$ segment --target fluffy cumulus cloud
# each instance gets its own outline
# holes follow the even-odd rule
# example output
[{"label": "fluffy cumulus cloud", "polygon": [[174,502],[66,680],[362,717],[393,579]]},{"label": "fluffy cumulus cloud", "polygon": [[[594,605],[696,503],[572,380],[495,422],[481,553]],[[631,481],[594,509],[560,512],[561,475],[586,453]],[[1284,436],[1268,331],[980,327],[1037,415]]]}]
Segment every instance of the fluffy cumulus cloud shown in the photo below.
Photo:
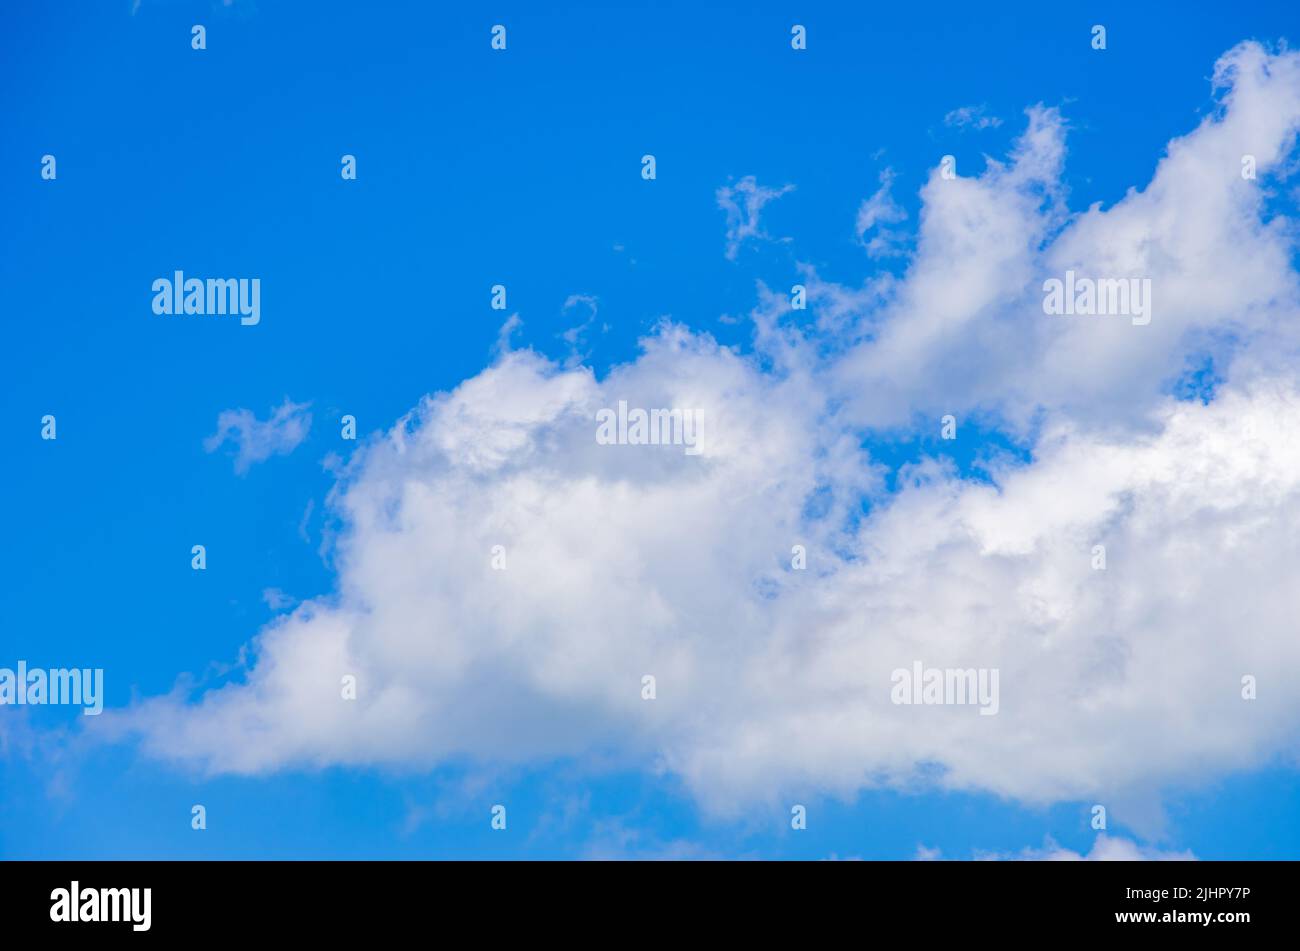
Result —
[{"label": "fluffy cumulus cloud", "polygon": [[[1218,61],[1214,76],[1222,108],[1188,136],[1171,142],[1150,183],[1109,207],[1068,215],[1060,177],[1065,155],[1065,124],[1054,110],[1031,108],[1027,128],[1010,158],[975,177],[944,179],[937,168],[925,186],[918,244],[907,278],[864,330],[871,338],[836,367],[857,419],[872,426],[894,426],[959,407],[1003,416],[1008,425],[1023,427],[1042,409],[1096,424],[1140,424],[1172,382],[1198,360],[1234,370],[1234,377],[1290,375],[1300,331],[1295,316],[1294,232],[1290,219],[1263,216],[1272,196],[1269,173],[1290,171],[1300,110],[1300,59],[1293,53],[1273,57],[1254,44],[1237,47]],[[1070,272],[1091,279],[1151,281],[1151,323],[1139,328],[1123,318],[1045,318],[1042,283]],[[1254,156],[1261,179],[1242,178],[1243,155]]]},{"label": "fluffy cumulus cloud", "polygon": [[[680,778],[706,808],[724,811],[794,791],[848,795],[873,786],[980,790],[1035,803],[1135,796],[1295,756],[1300,748],[1300,643],[1294,628],[1300,602],[1299,312],[1292,222],[1272,212],[1300,122],[1300,56],[1245,44],[1226,53],[1214,71],[1220,110],[1170,146],[1149,184],[1108,207],[1069,212],[1061,184],[1067,130],[1056,111],[1033,107],[1013,153],[975,174],[929,178],[907,270],[895,280],[848,289],[808,274],[811,321],[790,313],[785,298],[761,292],[752,347],[741,353],[680,325],[666,323],[645,339],[640,357],[604,376],[508,347],[480,374],[428,399],[355,454],[330,500],[340,524],[337,591],[302,603],[257,634],[243,679],[193,696],[160,696],[101,719],[101,728],[138,734],[148,753],[220,773],[333,764],[540,763],[561,755],[652,767]],[[924,455],[893,473],[873,452],[891,434],[937,430],[941,414],[998,428],[1024,452],[988,461],[983,478]],[[1152,321],[1043,314],[1043,280],[1065,274],[1152,280]],[[963,705],[911,706],[891,702],[891,673],[919,661],[929,667],[999,669],[998,714]],[[676,445],[600,445],[594,437],[598,411],[626,406],[699,410],[698,454]],[[1218,382],[1212,396],[1180,399],[1177,381],[1208,361]],[[1099,839],[1089,858],[1133,848],[1121,840]],[[357,677],[357,700],[340,700],[343,676]],[[1240,175],[1242,154],[1256,156],[1259,179]],[[807,569],[792,569],[792,546],[805,546]],[[1257,677],[1257,700],[1242,699],[1245,675]],[[645,674],[656,677],[656,700],[641,698]]]},{"label": "fluffy cumulus cloud", "polygon": [[312,418],[309,409],[310,404],[296,404],[286,398],[280,406],[274,409],[266,420],[260,420],[249,409],[225,410],[219,414],[216,431],[204,440],[205,451],[212,453],[228,443],[234,448],[234,469],[237,474],[243,475],[255,464],[262,462],[274,455],[288,455],[305,440],[309,432]]}]

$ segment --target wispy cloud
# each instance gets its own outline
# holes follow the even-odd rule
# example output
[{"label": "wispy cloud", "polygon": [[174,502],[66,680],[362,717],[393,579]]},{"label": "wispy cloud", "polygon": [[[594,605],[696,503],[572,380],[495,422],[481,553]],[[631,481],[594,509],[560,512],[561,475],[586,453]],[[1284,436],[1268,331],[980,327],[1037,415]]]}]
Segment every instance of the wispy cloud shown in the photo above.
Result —
[{"label": "wispy cloud", "polygon": [[579,323],[568,328],[559,335],[566,344],[569,352],[566,362],[567,366],[576,365],[587,355],[581,351],[588,330],[595,321],[598,313],[598,298],[587,294],[572,294],[565,300],[562,310],[566,319],[576,316],[585,315],[585,319],[581,319]]},{"label": "wispy cloud", "polygon": [[289,609],[298,603],[297,599],[274,587],[267,587],[262,592],[262,598],[265,604],[273,611],[277,612]]},{"label": "wispy cloud", "polygon": [[891,168],[886,168],[879,176],[880,186],[872,196],[862,202],[857,212],[856,225],[857,238],[872,257],[888,256],[900,253],[903,235],[887,226],[903,222],[907,217],[907,212],[894,201],[891,192],[895,174]]},{"label": "wispy cloud", "polygon": [[[977,860],[996,861],[1188,861],[1197,858],[1189,851],[1166,851],[1141,845],[1129,839],[1109,836],[1103,833],[1098,835],[1089,852],[1083,853],[1059,846],[1050,836],[1041,848],[1027,848],[1017,853],[978,852],[974,855]],[[938,850],[926,850],[919,846],[917,859],[938,859]]]},{"label": "wispy cloud", "polygon": [[211,454],[228,442],[234,445],[234,469],[237,474],[243,475],[254,465],[276,455],[288,455],[304,441],[310,429],[312,418],[308,411],[310,403],[296,404],[287,399],[274,410],[266,421],[260,420],[248,409],[226,410],[219,414],[216,432],[204,440],[204,449]]},{"label": "wispy cloud", "polygon": [[730,260],[736,260],[742,243],[752,238],[770,238],[760,225],[760,214],[763,207],[770,202],[793,190],[795,186],[788,184],[778,189],[760,186],[753,175],[743,178],[733,186],[721,186],[716,193],[718,207],[725,211],[727,220],[726,243],[726,257]]},{"label": "wispy cloud", "polygon": [[995,116],[986,115],[987,106],[982,104],[977,106],[966,106],[955,109],[947,113],[944,118],[945,125],[962,130],[982,130],[990,128],[997,128],[1003,124],[1003,120]]}]

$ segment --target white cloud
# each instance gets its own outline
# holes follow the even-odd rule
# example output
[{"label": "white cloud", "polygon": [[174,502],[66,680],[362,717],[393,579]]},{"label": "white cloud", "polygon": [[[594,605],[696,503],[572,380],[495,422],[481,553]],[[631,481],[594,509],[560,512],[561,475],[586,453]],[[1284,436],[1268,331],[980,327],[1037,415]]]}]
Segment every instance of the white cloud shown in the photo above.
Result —
[{"label": "white cloud", "polygon": [[308,411],[310,404],[296,404],[287,399],[274,410],[266,421],[260,420],[248,409],[226,410],[219,413],[216,432],[204,440],[205,451],[212,453],[228,442],[233,443],[235,448],[235,472],[242,475],[254,464],[264,461],[274,455],[287,455],[305,440],[310,429],[312,417]]},{"label": "white cloud", "polygon": [[1038,849],[1028,848],[1016,854],[992,853],[978,853],[976,857],[982,860],[1067,861],[1193,861],[1196,857],[1189,851],[1165,851],[1140,845],[1128,839],[1099,834],[1089,852],[1085,854],[1061,847],[1051,839],[1047,839],[1043,847]]},{"label": "white cloud", "polygon": [[726,238],[727,242],[726,257],[730,260],[735,260],[743,243],[748,239],[769,237],[760,225],[760,211],[766,204],[793,190],[794,186],[788,184],[779,189],[759,186],[754,176],[746,176],[733,186],[722,186],[716,192],[718,207],[725,211],[727,220]]},{"label": "white cloud", "polygon": [[970,129],[981,131],[990,128],[998,128],[1004,123],[999,117],[987,115],[987,106],[982,104],[977,106],[966,106],[955,109],[947,113],[944,118],[945,125],[965,131]]},{"label": "white cloud", "polygon": [[598,299],[592,295],[582,294],[571,294],[566,299],[562,309],[566,318],[573,316],[582,318],[579,323],[567,329],[560,334],[561,339],[566,343],[569,353],[566,359],[566,366],[578,365],[585,356],[581,351],[587,332],[596,319],[598,312]]},{"label": "white cloud", "polygon": [[[862,202],[857,213],[856,230],[858,239],[872,257],[888,256],[900,253],[901,234],[884,226],[903,222],[907,217],[906,212],[892,199],[891,190],[895,175],[892,169],[885,169],[879,177],[880,186],[872,196]],[[873,230],[877,231],[869,240],[867,236]]]},{"label": "white cloud", "polygon": [[[1293,634],[1300,549],[1300,396],[1295,377],[1296,286],[1290,230],[1261,218],[1260,184],[1240,180],[1238,156],[1249,148],[1265,170],[1286,161],[1300,114],[1300,57],[1242,45],[1220,61],[1225,111],[1170,147],[1151,184],[1108,210],[1063,211],[1064,126],[1052,110],[1034,109],[1015,153],[977,178],[931,179],[925,188],[916,252],[901,280],[856,291],[810,282],[810,298],[836,330],[834,340],[781,322],[789,304],[767,293],[754,313],[756,355],[747,358],[675,324],[645,339],[641,357],[602,378],[505,345],[493,365],[450,392],[431,397],[353,458],[330,502],[341,523],[338,591],[271,622],[256,639],[246,678],[200,696],[154,698],[91,727],[139,733],[149,754],[215,771],[246,773],[342,763],[423,767],[452,759],[509,765],[584,753],[676,774],[706,807],[725,813],[797,790],[843,795],[878,786],[980,790],[1028,802],[1133,799],[1300,753],[1300,640]],[[996,413],[1033,443],[1031,464],[991,463],[992,484],[968,480],[934,460],[906,468],[893,495],[861,442],[888,425]],[[1152,274],[1159,308],[1150,326],[1044,317],[1037,297],[1043,271],[1062,267]],[[889,674],[918,660],[929,666],[999,668],[1001,712],[985,718],[969,707],[893,706]],[[701,456],[662,446],[597,446],[594,413],[623,399],[633,406],[702,408],[707,424]],[[1213,403],[1177,402],[1162,392],[1163,380],[1203,347],[1217,354],[1225,381]],[[790,571],[791,545],[807,546],[808,570]],[[342,675],[358,676],[358,700],[340,700]],[[641,675],[657,676],[657,700],[641,700]],[[1244,674],[1259,677],[1259,699],[1241,699]],[[1108,569],[1092,570],[1092,545],[1107,545]],[[506,547],[507,570],[491,569],[492,545]]]},{"label": "white cloud", "polygon": [[297,599],[275,587],[267,587],[262,592],[263,602],[274,612],[279,612],[288,609],[298,603]]},{"label": "white cloud", "polygon": [[[1289,222],[1263,214],[1271,191],[1267,172],[1286,168],[1300,120],[1300,59],[1294,52],[1271,57],[1257,44],[1242,44],[1223,56],[1215,70],[1223,107],[1189,135],[1171,142],[1148,187],[1130,190],[1115,206],[1068,215],[1063,206],[1064,123],[1054,109],[1030,109],[1029,125],[1008,163],[994,163],[980,176],[944,180],[936,168],[921,193],[923,205],[915,256],[886,307],[868,316],[874,334],[836,367],[852,413],[863,425],[895,426],[965,408],[1002,416],[1013,425],[1026,428],[1041,410],[1109,426],[1139,424],[1193,357],[1210,357],[1235,380],[1288,373],[1300,345],[1293,233]],[[1124,319],[1044,318],[1043,279],[1063,276],[1068,269],[1104,278],[1150,278],[1154,312],[1149,326],[1135,327]],[[1242,155],[1256,156],[1262,180],[1242,180]]]},{"label": "white cloud", "polygon": [[663,840],[631,825],[623,818],[596,819],[592,833],[581,853],[583,859],[601,861],[716,861],[721,857],[705,847],[685,839]]}]

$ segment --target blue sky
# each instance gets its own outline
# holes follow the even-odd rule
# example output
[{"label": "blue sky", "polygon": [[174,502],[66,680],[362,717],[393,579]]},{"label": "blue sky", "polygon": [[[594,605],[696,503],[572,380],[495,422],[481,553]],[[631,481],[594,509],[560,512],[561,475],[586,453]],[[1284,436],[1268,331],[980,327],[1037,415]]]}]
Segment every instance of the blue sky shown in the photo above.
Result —
[{"label": "blue sky", "polygon": [[[1216,61],[1240,41],[1300,39],[1294,4],[877,5],[838,3],[678,4],[445,6],[423,3],[120,3],[14,3],[3,13],[0,273],[9,311],[0,399],[9,508],[0,561],[0,665],[103,667],[109,709],[168,694],[181,677],[201,693],[242,679],[241,651],[275,615],[263,592],[329,600],[339,593],[338,566],[327,542],[350,528],[328,499],[353,444],[339,440],[339,417],[354,414],[363,441],[381,436],[428,394],[450,391],[494,362],[505,316],[519,315],[512,344],[607,378],[666,317],[766,365],[753,340],[759,281],[781,293],[813,267],[821,280],[854,290],[885,275],[906,280],[926,185],[943,154],[967,177],[1012,154],[1034,103],[1059,109],[1069,138],[1059,185],[1068,214],[1111,205],[1150,182],[1170,140],[1190,133],[1217,108],[1209,80]],[[293,761],[248,776],[151,754],[134,739],[96,740],[75,708],[0,708],[0,856],[11,858],[242,858],[687,856],[912,859],[921,845],[955,859],[1042,849],[1047,839],[1084,855],[1094,847],[1089,793],[1045,795],[974,781],[954,790],[916,782],[855,788],[810,777],[722,811],[652,749],[620,759],[618,737],[557,756],[552,750],[502,765],[453,754],[417,762]],[[1110,835],[1202,858],[1300,858],[1299,723],[1284,710],[1248,756],[1139,777],[1111,811]],[[892,491],[901,464],[929,455],[952,460],[958,481],[987,479],[977,463],[1005,452],[1027,463],[1036,435],[1001,424],[1002,406],[949,449],[924,429],[856,427]],[[178,268],[193,276],[258,276],[263,318],[257,327],[152,315],[150,283]],[[286,399],[311,405],[312,429],[301,445],[236,474],[228,449],[204,450],[222,412],[245,407],[262,420]],[[761,209],[762,239],[743,241],[730,261],[718,191],[749,176],[766,188],[795,187]],[[870,256],[854,231],[855,214],[891,169],[903,254]],[[598,302],[575,359],[563,335],[588,315],[572,294]],[[944,121],[963,106],[998,121],[982,129]],[[808,804],[808,830],[790,830],[789,803]],[[508,831],[488,827],[492,804],[509,803]],[[808,50],[790,50],[790,24],[807,25]],[[508,26],[507,51],[488,48],[494,22]],[[488,308],[494,283],[508,286],[507,312]],[[340,180],[340,155],[357,156],[358,180]],[[889,492],[859,500],[861,513],[889,508]],[[38,438],[43,414],[57,416],[57,441]],[[1294,194],[1283,184],[1269,198],[1294,215]],[[191,804],[207,806],[208,829],[190,829]],[[206,545],[208,570],[191,571],[190,547]],[[1107,50],[1089,48],[1091,25],[1107,26]],[[57,156],[57,180],[40,179],[41,155]],[[207,26],[207,50],[190,49],[193,23]],[[640,178],[642,154],[656,155],[657,180]]]}]

